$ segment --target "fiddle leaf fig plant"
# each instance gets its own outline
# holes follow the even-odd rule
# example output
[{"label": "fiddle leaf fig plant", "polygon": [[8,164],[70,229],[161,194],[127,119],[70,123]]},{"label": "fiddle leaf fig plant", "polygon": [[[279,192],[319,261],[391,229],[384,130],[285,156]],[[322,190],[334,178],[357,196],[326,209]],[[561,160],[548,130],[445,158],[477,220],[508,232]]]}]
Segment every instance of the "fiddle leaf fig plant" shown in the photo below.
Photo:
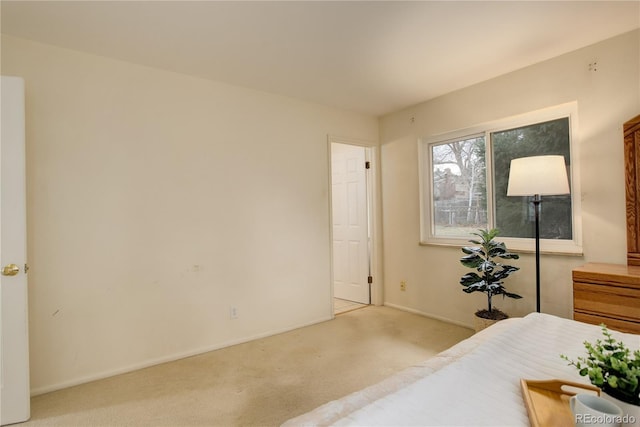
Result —
[{"label": "fiddle leaf fig plant", "polygon": [[615,339],[605,324],[600,324],[605,339],[599,339],[592,343],[585,341],[584,345],[587,351],[587,357],[578,357],[576,361],[571,360],[565,355],[560,355],[560,357],[576,368],[581,376],[588,376],[591,383],[610,395],[624,402],[640,406],[640,349],[633,352],[622,342]]},{"label": "fiddle leaf fig plant", "polygon": [[508,317],[499,310],[495,309],[492,304],[492,298],[496,295],[517,299],[523,298],[521,296],[507,291],[503,284],[505,279],[520,268],[504,264],[500,260],[514,260],[519,259],[519,255],[509,252],[505,244],[494,240],[500,231],[495,228],[490,230],[482,229],[470,234],[479,237],[468,241],[479,246],[463,247],[462,251],[465,255],[459,261],[466,267],[474,269],[478,272],[471,272],[466,274],[460,279],[460,283],[463,287],[463,291],[467,293],[482,292],[486,294],[488,309],[477,311],[476,316],[492,319],[498,319]]}]

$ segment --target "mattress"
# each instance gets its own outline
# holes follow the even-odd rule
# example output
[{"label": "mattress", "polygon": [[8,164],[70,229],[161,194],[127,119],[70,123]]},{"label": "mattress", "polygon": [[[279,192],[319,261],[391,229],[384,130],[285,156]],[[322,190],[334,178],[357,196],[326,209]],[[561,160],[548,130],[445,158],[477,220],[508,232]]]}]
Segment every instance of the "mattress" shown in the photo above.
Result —
[{"label": "mattress", "polygon": [[[333,425],[367,426],[529,426],[529,420],[520,389],[520,378],[543,380],[558,378],[588,384],[588,379],[579,376],[576,370],[559,357],[563,353],[572,359],[586,355],[583,342],[602,338],[600,327],[541,313],[533,313],[521,318],[513,318],[502,321],[465,340],[419,365],[411,367],[380,383],[324,405],[310,412],[287,421],[284,427]],[[640,335],[613,332],[615,337],[622,340],[632,349],[640,348]]]}]

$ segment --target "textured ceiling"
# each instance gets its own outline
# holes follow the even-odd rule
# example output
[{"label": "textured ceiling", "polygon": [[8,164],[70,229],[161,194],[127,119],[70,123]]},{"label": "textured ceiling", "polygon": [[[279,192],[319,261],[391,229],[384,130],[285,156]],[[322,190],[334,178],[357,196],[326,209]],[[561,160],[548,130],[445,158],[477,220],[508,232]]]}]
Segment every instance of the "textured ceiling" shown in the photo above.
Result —
[{"label": "textured ceiling", "polygon": [[209,79],[280,94],[343,109],[374,115],[382,115],[553,57],[640,27],[640,1],[443,1],[318,1],[253,2],[189,1],[2,1],[1,5],[1,30],[6,34]]}]

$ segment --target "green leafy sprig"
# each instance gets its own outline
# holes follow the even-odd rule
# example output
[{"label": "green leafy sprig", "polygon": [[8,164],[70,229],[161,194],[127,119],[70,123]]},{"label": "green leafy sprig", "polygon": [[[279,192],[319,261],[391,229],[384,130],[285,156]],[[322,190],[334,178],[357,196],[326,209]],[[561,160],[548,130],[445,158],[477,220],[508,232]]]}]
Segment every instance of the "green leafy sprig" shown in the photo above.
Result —
[{"label": "green leafy sprig", "polygon": [[600,324],[605,339],[598,339],[593,344],[585,341],[584,345],[587,352],[587,357],[579,357],[574,361],[562,354],[560,357],[576,368],[581,376],[588,376],[592,384],[600,388],[608,394],[622,401],[636,405],[640,405],[640,349],[632,352],[624,343],[615,339],[605,324]]}]

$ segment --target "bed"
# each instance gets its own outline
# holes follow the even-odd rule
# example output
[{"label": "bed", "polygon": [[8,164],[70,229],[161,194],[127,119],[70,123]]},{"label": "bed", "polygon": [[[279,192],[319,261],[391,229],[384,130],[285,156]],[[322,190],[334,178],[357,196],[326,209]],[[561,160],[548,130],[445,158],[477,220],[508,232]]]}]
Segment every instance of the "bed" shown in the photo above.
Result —
[{"label": "bed", "polygon": [[[602,338],[600,327],[541,313],[533,313],[521,318],[513,318],[502,321],[478,333],[419,365],[411,367],[377,384],[326,404],[312,411],[287,421],[283,427],[338,425],[361,426],[529,426],[529,421],[520,386],[520,378],[537,380],[560,379],[587,384],[589,380],[581,376],[558,355],[565,354],[572,359],[585,355],[583,342]],[[640,348],[640,335],[613,332],[615,337],[622,340],[632,349]]]}]

